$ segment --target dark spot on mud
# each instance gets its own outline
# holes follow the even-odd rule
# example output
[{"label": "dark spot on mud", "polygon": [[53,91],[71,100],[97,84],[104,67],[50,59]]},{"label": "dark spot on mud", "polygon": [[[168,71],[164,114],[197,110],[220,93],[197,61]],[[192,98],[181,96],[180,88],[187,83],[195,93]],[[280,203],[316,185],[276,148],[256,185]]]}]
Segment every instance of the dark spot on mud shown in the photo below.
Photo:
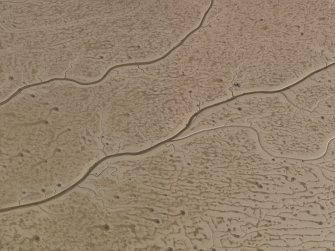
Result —
[{"label": "dark spot on mud", "polygon": [[110,230],[110,226],[108,224],[104,224],[103,227],[104,230],[106,231]]},{"label": "dark spot on mud", "polygon": [[36,241],[40,241],[40,237],[38,235],[34,235],[36,236],[33,236],[33,240]]}]

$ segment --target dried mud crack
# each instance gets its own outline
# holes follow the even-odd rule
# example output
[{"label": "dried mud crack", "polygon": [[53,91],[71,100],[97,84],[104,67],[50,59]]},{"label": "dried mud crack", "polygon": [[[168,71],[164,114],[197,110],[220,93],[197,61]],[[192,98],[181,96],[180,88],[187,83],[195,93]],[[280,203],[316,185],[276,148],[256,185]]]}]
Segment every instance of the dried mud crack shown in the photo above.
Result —
[{"label": "dried mud crack", "polygon": [[200,134],[204,132],[214,131],[214,130],[226,128],[236,128],[247,129],[253,131],[256,135],[260,148],[268,155],[274,158],[278,158],[287,159],[306,162],[311,161],[315,161],[323,158],[327,153],[331,142],[335,140],[335,136],[331,137],[326,143],[323,151],[317,156],[309,158],[299,158],[288,156],[280,155],[276,155],[268,150],[266,148],[262,142],[260,132],[252,126],[247,126],[241,125],[235,124],[237,125],[223,125],[211,128],[208,128],[194,132],[188,135],[184,136],[180,138],[176,138],[170,141],[173,142],[180,141],[185,139],[190,138],[195,135]]},{"label": "dried mud crack", "polygon": [[[334,65],[335,65],[335,61],[323,67],[311,72],[295,82],[284,87],[279,89],[271,90],[264,90],[247,92],[237,95],[231,97],[227,99],[204,107],[199,110],[190,116],[185,126],[174,135],[150,147],[140,151],[134,152],[126,152],[108,155],[100,159],[93,164],[85,173],[81,178],[71,185],[62,191],[54,195],[49,197],[42,200],[37,201],[15,206],[0,209],[0,213],[10,212],[10,211],[36,206],[49,202],[62,196],[68,193],[74,189],[86,179],[94,169],[95,169],[102,163],[107,160],[123,156],[133,156],[142,155],[151,151],[165,144],[173,141],[190,127],[192,123],[199,114],[205,111],[210,109],[232,101],[245,96],[256,94],[270,94],[279,93],[283,91],[287,90],[297,85],[315,74],[320,72]],[[327,145],[326,151],[327,151],[330,140]],[[327,153],[325,152],[322,156]]]},{"label": "dried mud crack", "polygon": [[153,64],[159,62],[167,57],[182,45],[183,45],[188,38],[202,27],[204,22],[214,3],[214,0],[211,0],[209,6],[203,15],[197,27],[196,27],[189,32],[174,46],[162,55],[152,60],[144,61],[133,62],[120,64],[115,65],[107,69],[107,71],[99,78],[93,81],[89,82],[82,82],[75,79],[67,78],[54,78],[44,81],[36,83],[26,85],[18,89],[7,98],[0,102],[0,106],[4,105],[8,103],[17,96],[25,90],[35,87],[46,85],[55,82],[59,81],[71,83],[76,84],[82,86],[88,86],[97,84],[104,80],[112,71],[118,69],[127,67],[138,66],[144,66]]}]

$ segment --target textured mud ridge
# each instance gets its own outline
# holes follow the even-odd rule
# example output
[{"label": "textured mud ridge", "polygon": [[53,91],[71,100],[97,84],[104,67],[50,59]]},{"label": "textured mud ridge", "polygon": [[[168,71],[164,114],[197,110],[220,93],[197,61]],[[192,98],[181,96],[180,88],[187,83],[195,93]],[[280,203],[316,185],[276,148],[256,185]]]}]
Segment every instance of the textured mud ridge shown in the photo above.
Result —
[{"label": "textured mud ridge", "polygon": [[205,251],[224,250],[335,250],[334,202],[335,188],[335,54],[333,31],[335,6],[332,1],[283,1],[279,2],[255,1],[165,1],[146,0],[98,2],[93,5],[90,1],[30,2],[5,2],[0,4],[0,51],[2,55],[0,62],[0,237],[0,250],[201,250]]}]

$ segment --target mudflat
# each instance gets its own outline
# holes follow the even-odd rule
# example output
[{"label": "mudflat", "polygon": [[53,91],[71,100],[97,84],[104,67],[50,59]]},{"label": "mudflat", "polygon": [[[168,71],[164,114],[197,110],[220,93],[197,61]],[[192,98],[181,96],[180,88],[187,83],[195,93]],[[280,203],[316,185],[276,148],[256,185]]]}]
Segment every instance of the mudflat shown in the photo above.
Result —
[{"label": "mudflat", "polygon": [[335,251],[335,33],[335,5],[333,1],[315,1],[295,0],[272,1],[174,0],[111,1],[68,0],[50,1],[0,1],[0,250],[17,251],[186,251],[190,250],[215,251]]}]

